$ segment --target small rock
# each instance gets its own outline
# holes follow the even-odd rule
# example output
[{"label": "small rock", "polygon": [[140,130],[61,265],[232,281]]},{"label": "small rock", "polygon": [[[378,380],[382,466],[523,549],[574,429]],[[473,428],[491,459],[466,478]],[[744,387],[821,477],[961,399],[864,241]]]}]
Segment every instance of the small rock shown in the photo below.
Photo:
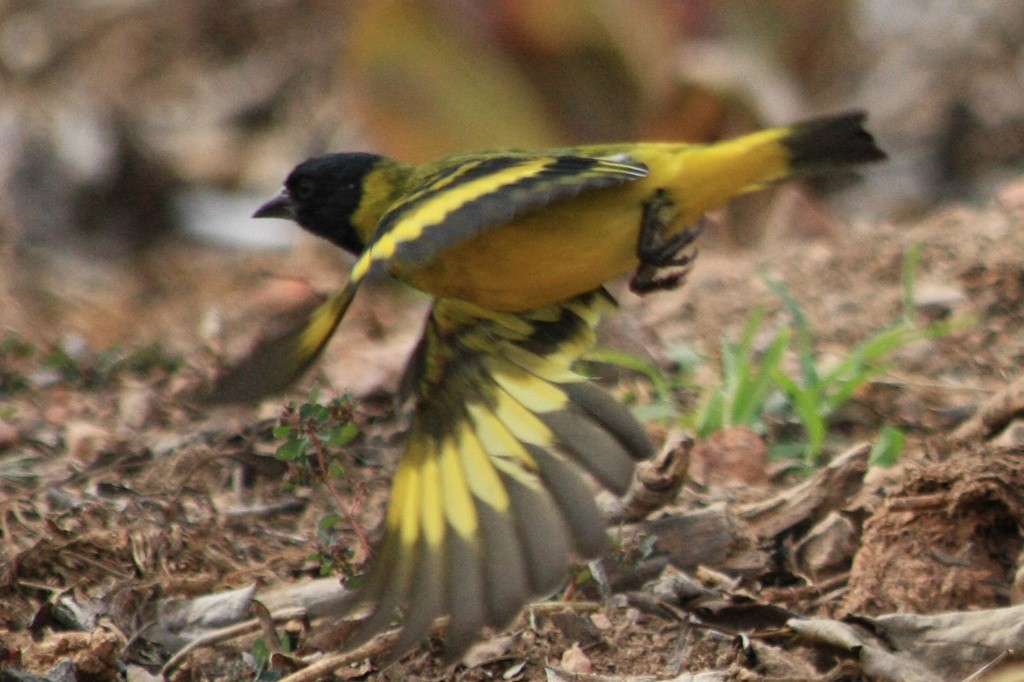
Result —
[{"label": "small rock", "polygon": [[588,674],[592,672],[593,668],[592,662],[580,647],[578,643],[576,643],[564,652],[560,660],[560,667],[567,672],[579,674]]},{"label": "small rock", "polygon": [[809,531],[807,535],[796,549],[796,557],[801,569],[810,575],[819,578],[831,573],[848,569],[854,553],[856,531],[851,521],[843,515],[833,511]]},{"label": "small rock", "polygon": [[65,335],[61,342],[60,347],[63,352],[72,360],[77,363],[83,362],[88,358],[89,352],[89,343],[82,335],[74,333],[70,333]]},{"label": "small rock", "polygon": [[30,381],[35,388],[46,388],[54,385],[60,382],[61,376],[59,372],[53,369],[48,368],[44,368],[32,372],[29,376]]},{"label": "small rock", "polygon": [[752,430],[744,427],[731,427],[714,432],[706,439],[698,440],[690,454],[690,476],[694,481],[707,486],[726,486],[738,484],[759,485],[767,482],[767,447],[763,439]]},{"label": "small rock", "polygon": [[967,300],[965,293],[958,286],[944,284],[917,285],[914,294],[914,303],[918,310],[931,319],[943,319],[949,316],[953,311]]},{"label": "small rock", "polygon": [[108,431],[92,423],[79,421],[68,423],[65,428],[65,441],[69,454],[76,460],[83,463],[88,463],[94,460],[97,454],[103,450],[108,449],[112,446],[112,437]]},{"label": "small rock", "polygon": [[120,424],[125,428],[131,430],[139,430],[143,428],[153,415],[155,402],[155,393],[151,387],[141,382],[131,382],[125,386],[118,398],[118,412]]},{"label": "small rock", "polygon": [[197,331],[200,338],[205,344],[214,348],[219,347],[221,338],[224,333],[224,316],[222,310],[215,306],[208,309],[203,315],[198,325]]},{"label": "small rock", "polygon": [[599,631],[607,631],[612,629],[613,625],[606,613],[602,612],[595,612],[590,615],[590,620]]}]

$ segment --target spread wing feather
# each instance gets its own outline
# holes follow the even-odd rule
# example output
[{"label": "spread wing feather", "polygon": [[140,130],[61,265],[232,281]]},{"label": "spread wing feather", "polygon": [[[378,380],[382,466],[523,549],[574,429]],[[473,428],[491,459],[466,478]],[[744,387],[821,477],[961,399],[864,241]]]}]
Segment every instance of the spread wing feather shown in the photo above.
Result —
[{"label": "spread wing feather", "polygon": [[408,376],[417,403],[407,449],[399,459],[381,547],[361,594],[362,603],[372,603],[372,613],[348,642],[354,646],[384,628],[401,610],[403,629],[390,655],[399,656],[428,634],[435,618],[448,616],[447,645],[449,656],[455,657],[470,645],[482,626],[504,627],[529,599],[553,591],[564,578],[573,553],[584,559],[598,556],[606,547],[605,525],[594,502],[586,473],[613,490],[623,491],[631,479],[635,460],[653,454],[642,428],[616,400],[594,398],[595,386],[578,393],[577,386],[590,384],[571,367],[592,342],[599,314],[615,304],[602,289],[561,304],[519,314],[494,313],[459,301],[437,300]]}]

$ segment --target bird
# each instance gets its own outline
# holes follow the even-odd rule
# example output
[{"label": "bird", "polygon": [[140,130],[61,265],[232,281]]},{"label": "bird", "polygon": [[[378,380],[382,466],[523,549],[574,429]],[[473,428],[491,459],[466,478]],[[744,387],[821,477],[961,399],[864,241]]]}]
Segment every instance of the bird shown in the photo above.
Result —
[{"label": "bird", "polygon": [[864,126],[865,113],[854,111],[755,132],[712,144],[642,142],[464,153],[421,165],[408,165],[374,153],[350,152],[321,155],[302,162],[287,176],[282,192],[259,207],[253,217],[289,219],[357,257],[347,281],[298,325],[259,340],[247,357],[219,377],[210,397],[218,402],[250,400],[283,390],[307,369],[324,348],[369,272],[380,270],[434,297],[432,307],[403,382],[414,403],[409,434],[397,466],[381,540],[363,586],[352,595],[353,606],[368,604],[372,610],[346,644],[353,647],[385,628],[398,610],[404,614],[394,656],[422,641],[437,618],[447,616],[446,651],[453,658],[470,646],[483,627],[503,628],[530,599],[550,592],[562,581],[573,558],[592,560],[606,548],[605,525],[592,498],[588,478],[619,494],[628,487],[635,463],[654,453],[644,428],[624,406],[574,368],[593,345],[597,321],[617,305],[604,285],[631,272],[630,290],[643,294],[680,285],[691,267],[706,213],[732,198],[796,176],[834,171],[886,158]]},{"label": "bird", "polygon": [[[632,271],[630,290],[645,293],[680,285],[694,256],[683,252],[702,232],[704,214],[735,197],[793,177],[834,171],[887,158],[863,125],[866,113],[854,111],[755,132],[712,144],[672,143],[614,143],[529,151],[507,150],[459,154],[421,165],[408,165],[374,153],[352,152],[321,155],[302,162],[287,176],[282,192],[258,208],[253,217],[289,219],[356,256],[348,281],[311,313],[306,323],[260,341],[246,363],[224,374],[213,391],[217,399],[236,402],[282,391],[313,363],[344,316],[361,282],[372,269],[380,269],[432,296],[465,300],[495,311],[518,312],[568,300]],[[663,268],[678,268],[673,274],[658,276]]]}]

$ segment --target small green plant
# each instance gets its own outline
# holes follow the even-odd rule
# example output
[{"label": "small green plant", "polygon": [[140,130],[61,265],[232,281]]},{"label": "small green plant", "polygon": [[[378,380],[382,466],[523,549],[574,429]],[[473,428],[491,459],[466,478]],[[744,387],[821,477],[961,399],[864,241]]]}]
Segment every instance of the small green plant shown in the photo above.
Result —
[{"label": "small green plant", "polygon": [[321,575],[327,575],[340,568],[346,575],[353,573],[348,551],[345,559],[339,560],[332,538],[333,532],[342,522],[342,515],[356,534],[365,553],[369,553],[370,543],[355,516],[362,503],[364,491],[360,482],[354,485],[354,497],[346,503],[333,483],[345,477],[346,469],[337,451],[352,443],[360,433],[355,421],[355,403],[350,396],[343,396],[321,404],[315,391],[306,403],[298,406],[290,404],[284,408],[272,435],[285,440],[275,452],[277,458],[290,464],[293,472],[283,485],[286,489],[316,481],[330,494],[339,513],[328,514],[319,522],[317,532],[319,547],[310,557],[319,564]]},{"label": "small green plant", "polygon": [[147,376],[154,372],[173,373],[181,364],[181,358],[168,353],[159,341],[155,341],[128,353],[116,345],[96,352],[84,347],[80,350],[70,351],[66,346],[57,346],[41,358],[41,366],[57,374],[60,380],[87,389],[91,389],[109,385],[118,377],[126,373],[138,376]]},{"label": "small green plant", "polygon": [[[829,419],[873,379],[888,370],[887,358],[896,350],[916,340],[943,336],[967,321],[953,320],[920,325],[916,322],[914,286],[922,247],[916,243],[908,252],[903,264],[901,314],[894,323],[868,336],[832,365],[823,367],[816,353],[809,322],[797,300],[781,282],[765,275],[765,282],[778,297],[791,322],[771,330],[764,330],[765,309],[759,306],[749,316],[737,341],[722,338],[720,382],[704,388],[697,410],[683,420],[702,438],[718,430],[736,426],[748,427],[765,434],[767,413],[780,411],[792,417],[802,427],[803,440],[795,450],[791,444],[776,443],[773,451],[798,453],[808,467],[816,464],[826,444]],[[679,396],[693,370],[693,362],[682,371],[664,375],[658,367],[619,352],[602,351],[594,357],[638,372],[650,381],[653,397],[647,409],[635,408],[639,418],[679,418]],[[906,438],[899,428],[884,426],[875,444],[872,463],[886,465],[895,462]],[[795,362],[795,369],[787,368],[787,353]]]},{"label": "small green plant", "polygon": [[157,340],[137,348],[120,358],[114,367],[119,371],[126,371],[137,376],[145,376],[155,372],[160,373],[170,374],[178,370],[182,363],[182,358],[169,352],[158,339]]},{"label": "small green plant", "polygon": [[24,339],[16,332],[12,332],[7,333],[0,341],[0,357],[24,358],[32,355],[35,351],[34,345]]},{"label": "small green plant", "polygon": [[827,433],[827,420],[835,411],[854,397],[868,382],[888,370],[886,359],[892,352],[916,340],[944,336],[963,321],[943,321],[920,326],[913,322],[913,285],[920,248],[912,248],[904,262],[902,316],[894,324],[875,333],[859,343],[846,355],[828,369],[818,367],[808,321],[797,301],[780,281],[766,277],[769,286],[779,297],[792,320],[796,332],[797,376],[789,375],[780,367],[773,370],[774,383],[784,394],[806,433],[807,441],[803,456],[806,465],[816,464],[824,446]]},{"label": "small green plant", "polygon": [[723,338],[721,347],[722,379],[720,384],[710,387],[704,400],[692,420],[693,428],[699,436],[706,437],[715,431],[732,426],[747,426],[763,432],[761,417],[765,405],[773,388],[772,377],[781,364],[790,339],[789,328],[777,328],[762,354],[755,352],[755,342],[765,314],[764,307],[758,307],[750,315],[737,343]]},{"label": "small green plant", "polygon": [[127,352],[116,346],[98,351],[89,348],[82,342],[71,342],[56,346],[43,353],[37,347],[21,338],[17,333],[10,332],[0,342],[0,395],[26,390],[30,387],[30,376],[37,369],[47,370],[54,380],[86,389],[91,389],[109,385],[124,373],[145,377],[152,377],[154,373],[169,375],[181,367],[181,358],[168,353],[160,342],[156,341]]},{"label": "small green plant", "polygon": [[[272,682],[279,679],[283,676],[281,672],[272,670],[271,665],[272,652],[264,637],[254,639],[250,652],[252,659],[251,664],[254,670],[253,679],[259,682]],[[286,654],[291,654],[293,647],[293,643],[289,637],[280,635],[278,650]]]},{"label": "small green plant", "polygon": [[334,476],[341,476],[345,472],[339,461],[328,456],[328,448],[341,448],[352,442],[359,432],[353,420],[354,403],[349,396],[338,397],[326,404],[317,403],[317,396],[312,394],[309,401],[297,407],[293,403],[285,407],[273,432],[274,436],[286,440],[275,452],[277,459],[294,464],[299,472],[305,474],[311,472],[313,461],[320,465],[320,470]]},{"label": "small green plant", "polygon": [[255,681],[264,679],[264,674],[269,671],[270,661],[270,650],[263,638],[257,638],[253,643],[250,651],[253,660],[254,676]]}]

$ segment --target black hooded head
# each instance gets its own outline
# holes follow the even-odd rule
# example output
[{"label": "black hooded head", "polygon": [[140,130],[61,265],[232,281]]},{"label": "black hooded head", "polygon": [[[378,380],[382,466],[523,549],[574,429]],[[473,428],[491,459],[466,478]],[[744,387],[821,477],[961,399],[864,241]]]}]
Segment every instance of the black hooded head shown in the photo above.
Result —
[{"label": "black hooded head", "polygon": [[298,165],[288,176],[282,193],[259,208],[253,217],[290,218],[306,229],[357,255],[361,252],[365,245],[363,239],[350,220],[362,201],[365,177],[383,157],[367,153],[337,153],[311,158]]}]

